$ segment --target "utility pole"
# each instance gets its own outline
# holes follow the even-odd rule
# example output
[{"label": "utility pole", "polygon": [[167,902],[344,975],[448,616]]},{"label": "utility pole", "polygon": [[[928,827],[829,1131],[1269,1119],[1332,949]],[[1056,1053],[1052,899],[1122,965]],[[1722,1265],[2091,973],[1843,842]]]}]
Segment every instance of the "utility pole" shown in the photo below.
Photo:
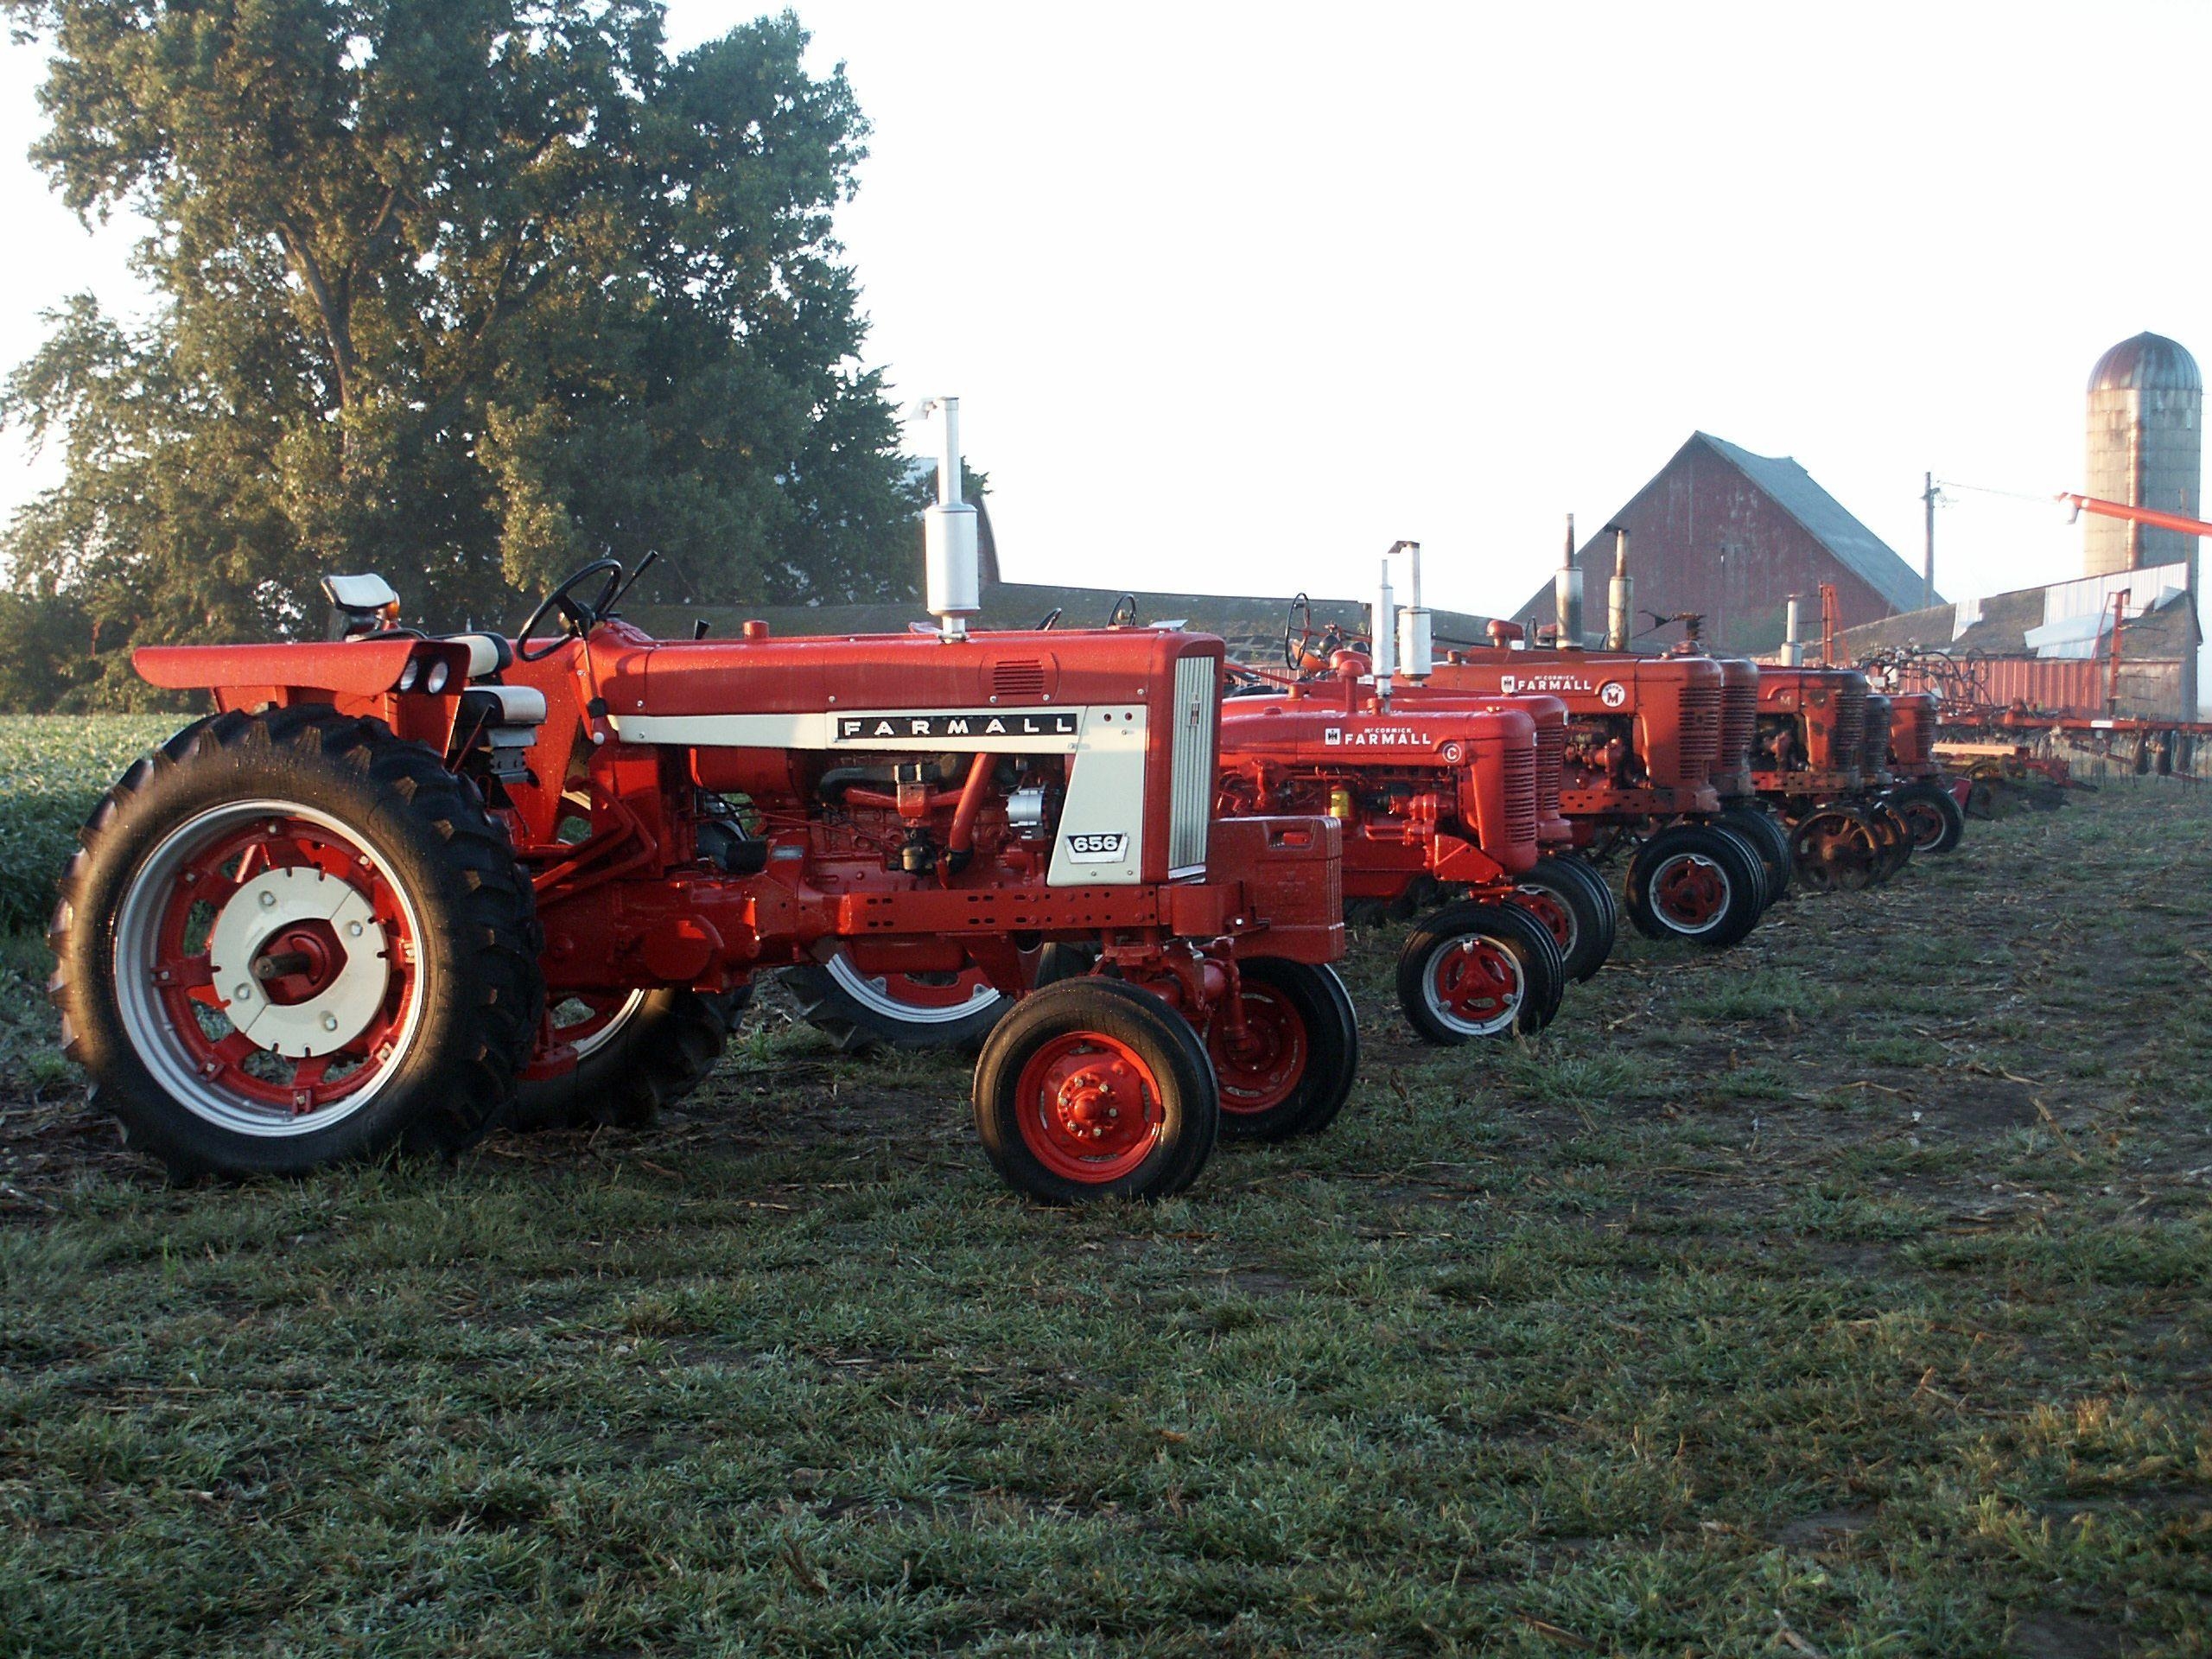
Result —
[{"label": "utility pole", "polygon": [[1935,558],[1935,518],[1937,492],[1931,471],[1925,474],[1923,496],[1925,527],[1923,609],[1930,608],[1935,605],[1933,578]]}]

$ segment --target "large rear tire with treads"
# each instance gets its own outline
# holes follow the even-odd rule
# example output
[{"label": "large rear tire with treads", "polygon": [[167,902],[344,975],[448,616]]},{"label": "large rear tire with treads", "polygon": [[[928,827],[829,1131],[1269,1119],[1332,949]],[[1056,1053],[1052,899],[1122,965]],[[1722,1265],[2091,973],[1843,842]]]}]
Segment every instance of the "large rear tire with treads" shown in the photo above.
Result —
[{"label": "large rear tire with treads", "polygon": [[290,1174],[406,1148],[449,1153],[469,1145],[505,1116],[539,1029],[543,995],[531,885],[473,785],[446,770],[435,751],[396,735],[383,721],[307,704],[257,715],[223,714],[198,723],[132,766],[97,809],[63,877],[51,932],[66,1052],[92,1074],[99,1102],[175,1177]]},{"label": "large rear tire with treads", "polygon": [[713,1071],[752,995],[749,984],[715,997],[677,988],[641,989],[601,997],[551,998],[554,1035],[578,1051],[575,1069],[558,1077],[524,1081],[518,1087],[510,1126],[524,1133],[601,1125],[639,1128],[697,1088]]}]

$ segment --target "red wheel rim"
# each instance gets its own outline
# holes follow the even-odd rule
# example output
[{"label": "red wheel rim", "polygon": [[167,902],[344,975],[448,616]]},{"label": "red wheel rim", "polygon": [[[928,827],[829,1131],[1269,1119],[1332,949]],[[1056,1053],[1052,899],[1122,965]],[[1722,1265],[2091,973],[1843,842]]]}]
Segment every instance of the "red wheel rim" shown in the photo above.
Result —
[{"label": "red wheel rim", "polygon": [[1653,909],[1676,931],[1698,933],[1712,926],[1725,911],[1730,896],[1726,878],[1717,864],[1703,856],[1684,853],[1668,858],[1653,875],[1649,889]]},{"label": "red wheel rim", "polygon": [[[141,1056],[169,1090],[200,1116],[249,1134],[293,1133],[373,1088],[387,1072],[417,1003],[417,947],[408,909],[382,865],[335,825],[296,812],[246,804],[208,814],[150,855],[118,915],[117,966],[124,1009]],[[308,894],[327,916],[289,914],[277,894]],[[257,925],[249,893],[268,906],[273,925]],[[219,963],[217,950],[232,951],[239,960]]]},{"label": "red wheel rim", "polygon": [[1514,892],[1514,902],[1540,920],[1548,929],[1563,956],[1573,952],[1579,928],[1573,911],[1558,894],[1548,888],[1522,886]]},{"label": "red wheel rim", "polygon": [[1491,1035],[1513,1025],[1526,998],[1526,977],[1519,957],[1498,940],[1484,934],[1468,934],[1440,945],[1430,958],[1423,988],[1431,1011],[1450,1027],[1471,1035]]},{"label": "red wheel rim", "polygon": [[1258,1114],[1281,1105],[1292,1096],[1306,1072],[1311,1055],[1306,1024],[1290,998],[1276,987],[1243,978],[1240,1000],[1245,1027],[1243,1038],[1235,1038],[1217,1015],[1208,1029],[1208,1051],[1215,1064],[1222,1111],[1236,1114]]},{"label": "red wheel rim", "polygon": [[1109,1184],[1138,1169],[1159,1144],[1166,1124],[1162,1090],[1150,1065],[1132,1046],[1100,1033],[1079,1031],[1052,1038],[1040,1046],[1022,1067],[1016,1086],[1017,1117],[1024,1144],[1047,1170],[1065,1179],[1090,1185]]}]

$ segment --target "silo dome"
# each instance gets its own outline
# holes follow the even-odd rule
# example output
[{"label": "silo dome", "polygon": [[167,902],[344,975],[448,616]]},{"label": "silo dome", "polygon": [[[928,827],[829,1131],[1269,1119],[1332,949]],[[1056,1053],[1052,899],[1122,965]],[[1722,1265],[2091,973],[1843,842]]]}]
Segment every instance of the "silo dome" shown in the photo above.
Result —
[{"label": "silo dome", "polygon": [[[2177,342],[2147,331],[2113,346],[2098,359],[2088,382],[2086,490],[2093,497],[2187,516],[2198,517],[2202,461],[2202,378],[2194,357]],[[2090,516],[2084,518],[2084,569],[2090,575],[2188,560],[2195,549],[2194,538],[2110,518]]]},{"label": "silo dome", "polygon": [[2196,359],[2179,342],[2147,331],[2113,346],[2099,359],[2089,378],[2088,392],[2133,391],[2174,391],[2202,393],[2202,379]]}]

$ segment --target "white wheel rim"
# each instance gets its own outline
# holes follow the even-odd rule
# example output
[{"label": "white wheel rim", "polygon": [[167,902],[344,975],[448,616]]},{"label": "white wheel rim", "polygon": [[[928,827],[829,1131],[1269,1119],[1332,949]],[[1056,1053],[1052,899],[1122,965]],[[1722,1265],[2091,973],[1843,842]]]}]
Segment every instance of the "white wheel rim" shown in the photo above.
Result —
[{"label": "white wheel rim", "polygon": [[1713,860],[1691,853],[1678,853],[1665,859],[1654,869],[1645,888],[1648,894],[1656,895],[1665,877],[1678,868],[1688,867],[1708,868],[1721,884],[1726,896],[1719,907],[1703,923],[1693,925],[1678,919],[1656,901],[1651,904],[1652,912],[1669,931],[1685,937],[1700,937],[1723,925],[1732,907],[1736,893],[1725,868]]},{"label": "white wheel rim", "polygon": [[[1442,943],[1424,962],[1421,982],[1423,1002],[1436,1021],[1455,1033],[1473,1037],[1494,1036],[1513,1026],[1527,1001],[1526,973],[1517,954],[1502,943],[1485,935],[1470,934]],[[1511,990],[1500,1013],[1485,1021],[1469,1020],[1444,1001],[1437,982],[1446,953],[1469,951],[1482,943],[1494,945],[1508,964],[1511,976]]]},{"label": "white wheel rim", "polygon": [[[580,1062],[615,1039],[640,1011],[651,993],[644,989],[632,991],[620,1007],[602,1024],[582,1037],[569,1041]],[[556,1015],[566,1002],[556,1005],[554,1011]],[[555,1024],[557,1035],[559,1022],[556,1019]]]},{"label": "white wheel rim", "polygon": [[[420,942],[425,936],[410,896],[389,864],[355,829],[329,814],[283,800],[257,799],[233,803],[203,812],[168,833],[130,876],[115,918],[111,959],[118,1010],[134,1052],[159,1087],[195,1116],[228,1132],[258,1139],[286,1139],[321,1132],[361,1112],[389,1087],[421,1029],[428,975],[418,960],[408,998],[376,1074],[365,1085],[310,1113],[295,1114],[211,1088],[186,1054],[156,990],[155,974],[160,932],[171,880],[198,851],[246,821],[278,817],[308,823],[341,838],[372,866],[404,914],[410,938]],[[344,1024],[364,979],[335,1007],[325,1008],[318,997],[315,1024],[327,1038],[320,1016],[327,1012]],[[313,905],[309,899],[280,890],[272,910]],[[381,964],[375,999],[389,984],[389,963]],[[329,1048],[352,1039],[366,1022],[366,1014]],[[334,897],[325,915],[347,912],[342,899]],[[251,882],[257,911],[262,887]],[[279,1020],[283,1033],[290,1034],[292,1021]],[[274,1044],[257,1044],[269,1052],[281,1052]],[[236,896],[225,904],[225,915],[236,906]],[[251,925],[241,920],[237,931],[250,933]],[[226,998],[238,987],[219,986]]]},{"label": "white wheel rim", "polygon": [[903,1001],[890,993],[887,977],[864,976],[841,950],[823,965],[830,977],[849,999],[889,1022],[930,1027],[949,1025],[965,1020],[1002,1001],[1003,993],[987,984],[977,984],[965,1002],[938,1007],[918,1006]]}]

